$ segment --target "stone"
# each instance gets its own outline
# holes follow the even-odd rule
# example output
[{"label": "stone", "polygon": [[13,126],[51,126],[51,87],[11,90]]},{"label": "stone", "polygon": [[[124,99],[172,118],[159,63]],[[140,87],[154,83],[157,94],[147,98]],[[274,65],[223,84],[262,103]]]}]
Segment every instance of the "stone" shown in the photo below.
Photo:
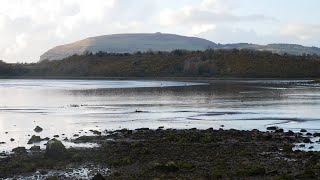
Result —
[{"label": "stone", "polygon": [[300,132],[307,132],[307,130],[305,129],[301,129]]},{"label": "stone", "polygon": [[276,129],[275,132],[278,133],[283,133],[284,131],[282,128],[280,129]]},{"label": "stone", "polygon": [[320,137],[320,133],[314,133],[313,136],[316,137]]},{"label": "stone", "polygon": [[265,129],[270,130],[277,130],[279,128],[275,126],[270,126]]},{"label": "stone", "polygon": [[100,131],[94,130],[93,132],[92,130],[93,134],[97,135],[101,135],[102,133]]},{"label": "stone", "polygon": [[66,149],[62,142],[56,139],[52,139],[47,142],[46,149],[45,153],[46,157],[53,158],[57,159],[64,158],[66,154]]},{"label": "stone", "polygon": [[31,147],[30,150],[31,151],[40,151],[40,149],[41,151],[40,146],[35,146],[35,145]]},{"label": "stone", "polygon": [[98,173],[91,179],[94,180],[105,180],[105,178],[99,173]]},{"label": "stone", "polygon": [[33,135],[28,142],[28,144],[31,144],[41,142],[43,139],[39,136],[37,136]]},{"label": "stone", "polygon": [[304,138],[303,142],[306,143],[311,143],[311,140],[308,138]]},{"label": "stone", "polygon": [[42,129],[44,128],[42,128],[38,126],[35,126],[37,127],[33,130],[38,133],[44,130]]},{"label": "stone", "polygon": [[294,132],[290,130],[284,134],[288,136],[293,136],[294,134]]},{"label": "stone", "polygon": [[12,152],[16,153],[17,154],[23,154],[27,153],[27,152],[25,147],[18,147],[13,149],[12,148]]}]

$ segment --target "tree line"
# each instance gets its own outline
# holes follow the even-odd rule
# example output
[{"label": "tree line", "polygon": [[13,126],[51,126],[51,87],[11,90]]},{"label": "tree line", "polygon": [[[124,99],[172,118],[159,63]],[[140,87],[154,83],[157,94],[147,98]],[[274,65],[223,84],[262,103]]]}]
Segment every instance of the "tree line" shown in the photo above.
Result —
[{"label": "tree line", "polygon": [[204,51],[196,51],[176,50],[169,52],[159,52],[151,51],[131,53],[115,53],[101,52],[93,53],[87,52],[82,55],[76,55],[60,60],[50,61],[46,60],[36,63],[20,63],[10,64],[0,61],[0,76],[15,76],[66,77],[249,77],[253,78],[257,77],[270,78],[291,78],[314,77],[320,77],[320,56],[314,55],[300,55],[278,54],[267,51],[261,51],[246,49],[209,49]]}]

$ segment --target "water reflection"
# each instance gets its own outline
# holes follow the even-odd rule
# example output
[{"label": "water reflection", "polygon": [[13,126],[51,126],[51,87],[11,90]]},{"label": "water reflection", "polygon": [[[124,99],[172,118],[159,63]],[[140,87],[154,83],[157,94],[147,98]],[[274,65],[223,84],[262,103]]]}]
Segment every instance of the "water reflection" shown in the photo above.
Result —
[{"label": "water reflection", "polygon": [[[207,128],[211,127],[218,128],[223,125],[227,128],[250,129],[255,128],[264,130],[267,125],[276,124],[283,128],[296,130],[303,128],[316,131],[320,124],[318,110],[320,106],[320,89],[316,86],[301,85],[298,81],[230,81],[221,80],[197,83],[165,81],[114,81],[92,80],[0,80],[0,142],[6,142],[5,146],[0,144],[0,149],[15,147],[19,145],[25,145],[31,135],[35,134],[34,127],[38,125],[44,128],[44,132],[38,133],[42,137],[53,137],[53,135],[60,135],[60,139],[71,137],[75,134],[90,134],[90,130],[98,130],[126,128],[130,129],[144,127],[155,128],[162,126],[169,128]],[[14,138],[13,143],[8,140]]]}]

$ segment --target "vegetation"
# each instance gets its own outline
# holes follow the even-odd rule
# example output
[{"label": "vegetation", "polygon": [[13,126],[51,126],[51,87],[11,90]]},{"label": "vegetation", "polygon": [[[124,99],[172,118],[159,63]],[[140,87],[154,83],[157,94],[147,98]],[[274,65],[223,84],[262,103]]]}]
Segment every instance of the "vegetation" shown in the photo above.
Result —
[{"label": "vegetation", "polygon": [[126,53],[116,53],[98,52],[94,54],[88,53],[80,56],[76,55],[66,58],[62,60],[52,61],[45,60],[37,63],[27,64],[8,64],[0,61],[0,76],[36,76],[47,77],[52,76],[59,77],[192,77],[262,77],[277,78],[320,77],[320,56],[316,55],[293,55],[285,54],[281,55],[265,51],[258,51],[246,49],[238,50],[239,49],[223,50],[209,49],[204,51],[197,51],[175,50],[171,52],[156,52],[150,51],[146,52]]}]

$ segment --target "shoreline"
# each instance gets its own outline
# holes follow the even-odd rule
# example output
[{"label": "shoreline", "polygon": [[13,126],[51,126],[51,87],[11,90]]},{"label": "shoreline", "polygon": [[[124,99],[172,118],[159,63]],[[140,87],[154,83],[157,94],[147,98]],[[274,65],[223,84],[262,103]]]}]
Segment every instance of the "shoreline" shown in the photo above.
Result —
[{"label": "shoreline", "polygon": [[[31,150],[19,149],[9,156],[0,158],[0,178],[15,177],[31,177],[36,175],[47,178],[53,174],[49,172],[66,169],[71,167],[75,169],[81,167],[99,167],[90,178],[99,173],[106,179],[133,179],[137,178],[184,179],[196,178],[201,179],[225,179],[232,178],[267,179],[314,178],[320,176],[320,168],[319,164],[320,152],[306,152],[298,150],[292,150],[296,143],[302,142],[307,143],[319,143],[310,141],[310,136],[306,136],[302,133],[286,132],[273,126],[266,132],[255,130],[249,131],[232,129],[228,130],[210,128],[205,130],[193,129],[164,129],[160,127],[154,130],[143,128],[132,130],[125,129],[106,132],[109,134],[91,136],[81,136],[74,140],[75,143],[98,143],[100,147],[92,148],[71,148],[67,149],[54,158],[48,156],[46,151],[35,148]],[[49,178],[69,178],[58,174]],[[316,133],[311,136],[316,136],[320,133]]]},{"label": "shoreline", "polygon": [[209,80],[215,81],[222,80],[220,81],[227,80],[233,81],[242,80],[316,80],[320,78],[318,77],[312,77],[292,78],[288,78],[282,77],[284,78],[251,78],[231,77],[98,77],[100,76],[94,77],[72,77],[64,76],[66,77],[60,76],[0,76],[0,79],[28,79],[30,80],[35,79],[66,80],[180,80],[193,81],[204,80],[211,81]]}]

